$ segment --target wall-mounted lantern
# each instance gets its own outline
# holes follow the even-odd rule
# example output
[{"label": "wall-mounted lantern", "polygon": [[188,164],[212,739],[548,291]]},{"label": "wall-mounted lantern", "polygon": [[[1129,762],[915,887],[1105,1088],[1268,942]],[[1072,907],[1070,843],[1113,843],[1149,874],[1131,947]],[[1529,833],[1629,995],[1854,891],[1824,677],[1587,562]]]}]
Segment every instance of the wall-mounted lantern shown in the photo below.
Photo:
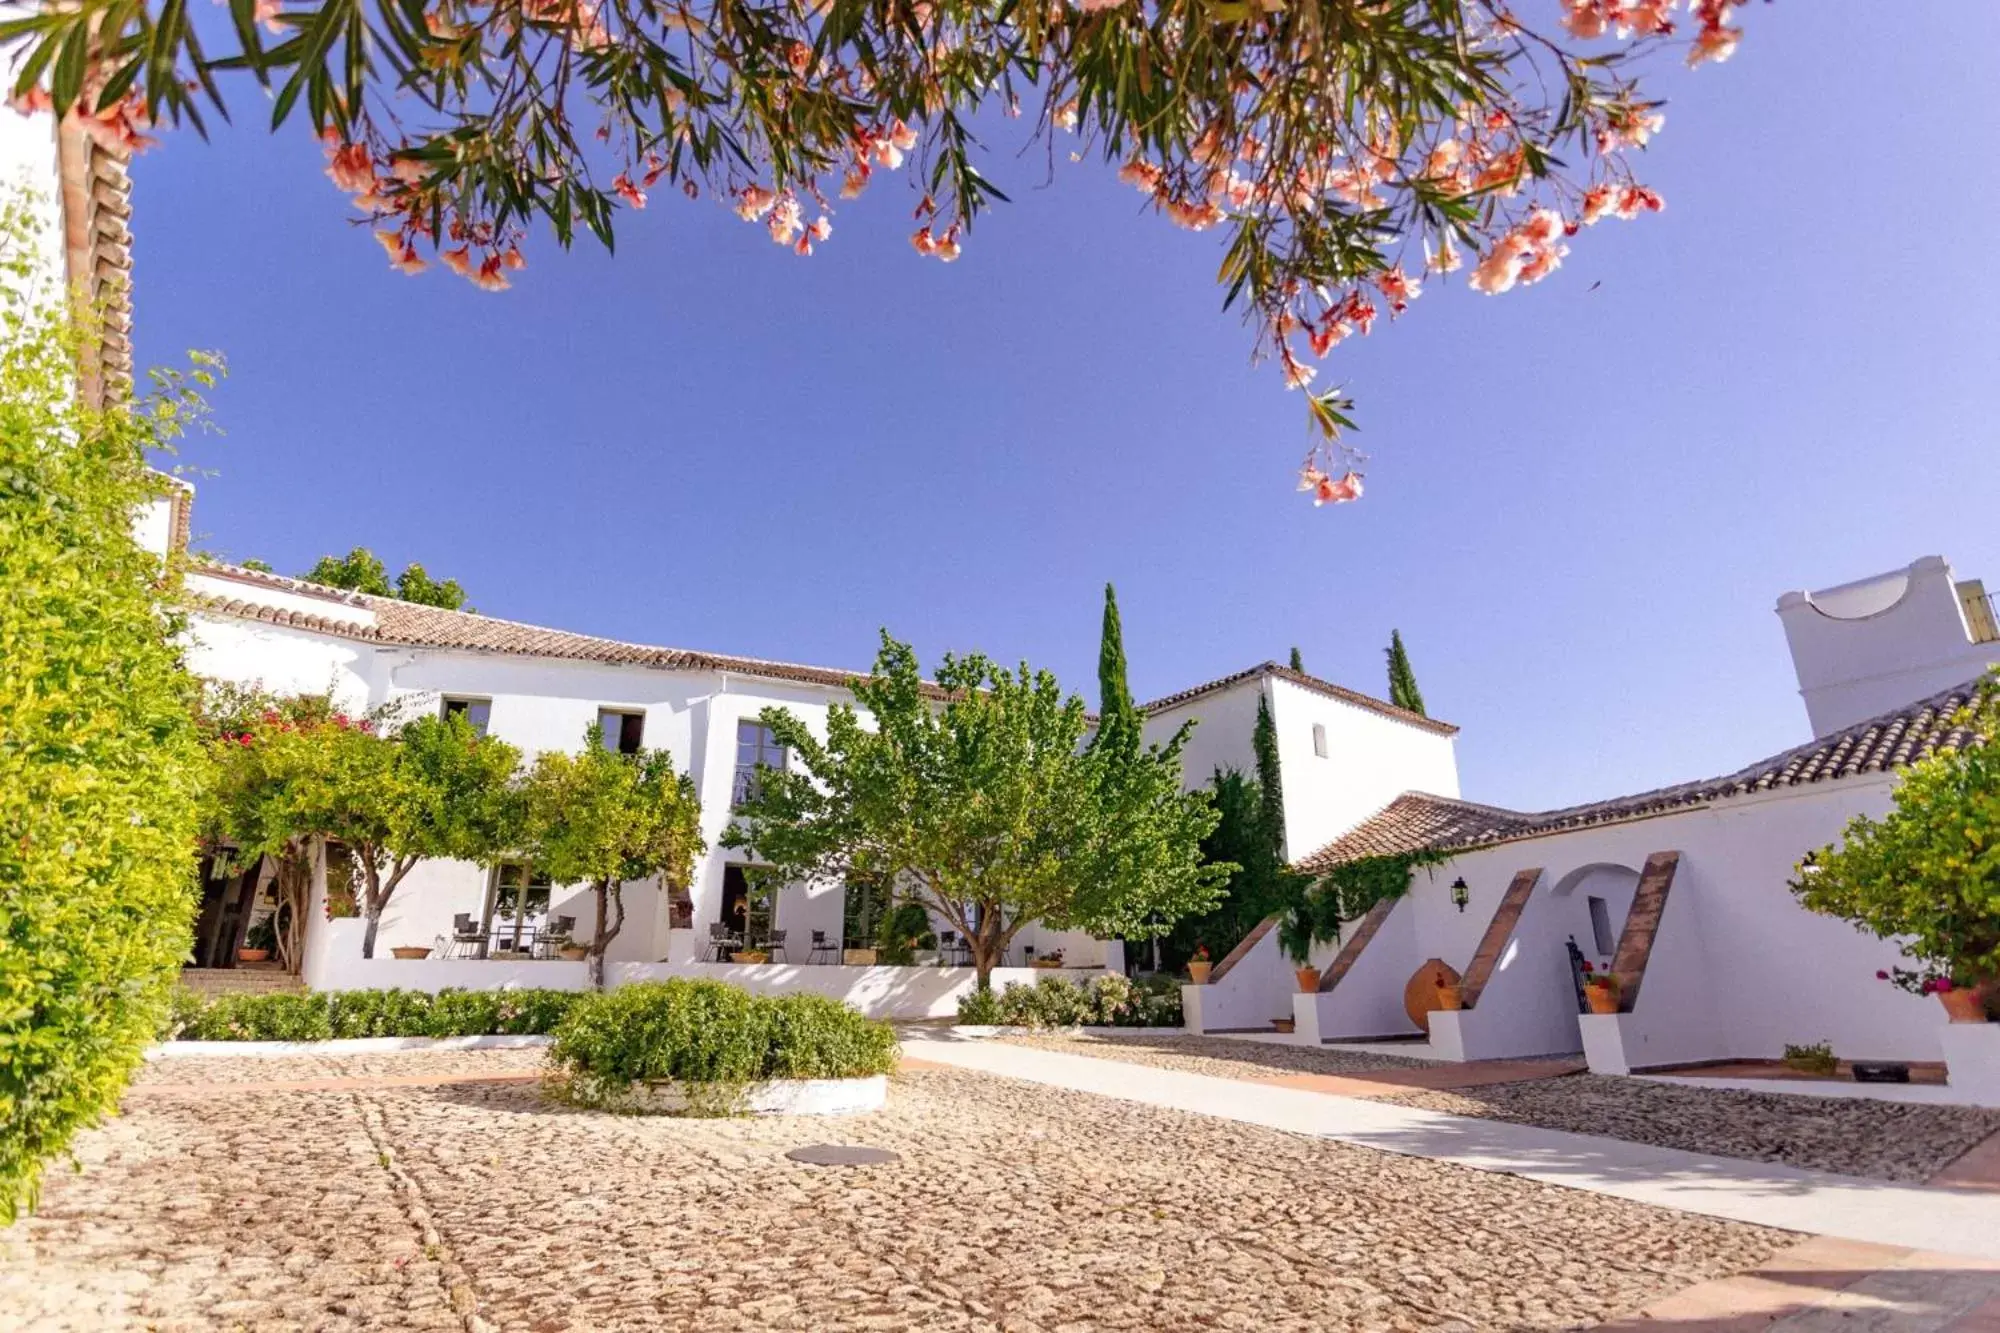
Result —
[{"label": "wall-mounted lantern", "polygon": [[1460,913],[1464,912],[1469,902],[1470,893],[1468,885],[1463,877],[1459,877],[1450,885],[1450,897]]}]

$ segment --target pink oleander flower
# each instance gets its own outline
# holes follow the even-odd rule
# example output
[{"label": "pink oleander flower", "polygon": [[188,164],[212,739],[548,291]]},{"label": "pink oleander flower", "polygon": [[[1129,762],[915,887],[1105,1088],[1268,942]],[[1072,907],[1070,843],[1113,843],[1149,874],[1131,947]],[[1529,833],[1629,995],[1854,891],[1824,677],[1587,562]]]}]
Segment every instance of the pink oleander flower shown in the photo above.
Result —
[{"label": "pink oleander flower", "polygon": [[1442,238],[1438,249],[1434,255],[1431,253],[1428,241],[1425,242],[1426,270],[1446,274],[1457,271],[1462,265],[1462,257],[1451,236],[1448,232]]},{"label": "pink oleander flower", "polygon": [[1718,63],[1726,61],[1731,57],[1740,41],[1741,33],[1739,29],[1723,26],[1719,22],[1715,25],[1703,27],[1696,37],[1688,55],[1688,64],[1692,69],[1710,61]]},{"label": "pink oleander flower", "polygon": [[775,192],[753,185],[738,191],[735,209],[739,217],[746,221],[757,221],[772,209],[778,197]]},{"label": "pink oleander flower", "polygon": [[1314,507],[1330,503],[1342,503],[1359,499],[1363,492],[1362,478],[1360,474],[1350,469],[1337,479],[1322,476],[1314,489]]},{"label": "pink oleander flower", "polygon": [[482,262],[472,280],[483,291],[501,291],[509,289],[511,285],[501,270],[505,260],[500,253],[492,253]]},{"label": "pink oleander flower", "polygon": [[1289,346],[1281,344],[1281,358],[1284,370],[1284,377],[1287,389],[1299,389],[1308,386],[1317,374],[1315,368],[1298,360],[1291,352]]},{"label": "pink oleander flower", "polygon": [[468,247],[463,245],[440,251],[438,259],[450,271],[462,277],[472,278],[472,267]]},{"label": "pink oleander flower", "polygon": [[1134,159],[1121,166],[1117,174],[1120,181],[1131,185],[1145,193],[1151,194],[1157,190],[1163,178],[1163,173],[1160,167],[1141,159]]},{"label": "pink oleander flower", "polygon": [[912,236],[911,243],[919,254],[931,257],[937,253],[938,244],[929,225],[917,230]]},{"label": "pink oleander flower", "polygon": [[1056,109],[1054,116],[1054,122],[1058,128],[1068,131],[1074,131],[1079,121],[1080,106],[1077,98],[1071,98]]},{"label": "pink oleander flower", "polygon": [[633,209],[643,209],[647,202],[647,197],[643,190],[633,183],[627,174],[621,172],[613,180],[613,190]]},{"label": "pink oleander flower", "polygon": [[801,208],[796,197],[789,190],[780,194],[773,203],[767,219],[767,228],[774,243],[782,245],[791,245],[804,227]]},{"label": "pink oleander flower", "polygon": [[392,269],[407,274],[414,274],[422,271],[427,265],[417,254],[413,244],[400,233],[386,230],[377,230],[374,234],[389,256]]},{"label": "pink oleander flower", "polygon": [[1399,266],[1376,275],[1376,285],[1390,304],[1392,311],[1400,313],[1421,294],[1421,281],[1411,277]]},{"label": "pink oleander flower", "polygon": [[334,131],[328,131],[325,140],[329,164],[325,172],[341,190],[351,193],[363,193],[373,189],[375,182],[375,175],[370,154],[365,144],[341,143]]},{"label": "pink oleander flower", "polygon": [[283,35],[287,28],[277,20],[281,9],[280,0],[256,0],[253,11],[253,20],[261,25],[268,32],[274,35]]}]

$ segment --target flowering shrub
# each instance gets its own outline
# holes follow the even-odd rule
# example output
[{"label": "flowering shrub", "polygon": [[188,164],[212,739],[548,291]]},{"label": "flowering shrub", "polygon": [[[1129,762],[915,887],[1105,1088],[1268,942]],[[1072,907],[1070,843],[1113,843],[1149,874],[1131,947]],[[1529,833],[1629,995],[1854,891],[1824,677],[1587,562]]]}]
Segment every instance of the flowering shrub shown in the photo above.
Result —
[{"label": "flowering shrub", "polygon": [[207,775],[192,723],[194,687],[171,640],[179,624],[160,604],[179,576],[133,538],[132,515],[165,492],[144,459],[202,416],[195,388],[214,377],[201,363],[187,379],[156,373],[156,392],[102,412],[84,406],[78,394],[79,339],[60,288],[38,285],[38,241],[27,200],[0,193],[0,585],[0,954],[0,1224],[34,1200],[42,1162],[62,1153],[75,1132],[111,1110],[163,1013],[191,930],[198,800]]},{"label": "flowering shrub", "polygon": [[732,1110],[748,1087],[767,1080],[860,1077],[891,1072],[897,1059],[894,1030],[826,997],[809,995],[759,996],[717,981],[673,979],[632,985],[579,998],[558,1026],[549,1056],[557,1093],[582,1105],[616,1108],[627,1104],[637,1084],[664,1083],[680,1087],[696,1110],[713,1113]]},{"label": "flowering shrub", "polygon": [[[29,39],[14,90],[25,105],[57,107],[105,144],[143,148],[151,124],[202,123],[203,106],[224,107],[223,83],[247,70],[273,91],[273,126],[302,110],[323,142],[328,176],[374,224],[391,266],[411,274],[434,262],[490,291],[526,265],[520,241],[537,217],[567,246],[580,227],[610,245],[616,216],[669,189],[716,200],[799,256],[829,242],[837,205],[907,164],[915,205],[914,252],[947,264],[959,258],[978,215],[1005,195],[988,176],[983,115],[1023,116],[1040,160],[1097,158],[1176,227],[1227,233],[1219,279],[1292,389],[1314,381],[1316,360],[1464,267],[1472,289],[1491,294],[1537,283],[1557,270],[1581,229],[1665,207],[1628,161],[1664,128],[1660,105],[1636,80],[1648,55],[1678,51],[1690,66],[1729,58],[1741,35],[1729,20],[1740,0],[1542,0],[1519,9],[1491,0],[1366,5],[1249,3],[1245,0],[1062,0],[1034,5],[958,0],[880,6],[860,0],[525,0],[521,3],[231,0],[233,33],[189,22],[183,6],[73,0],[0,25],[0,36]],[[1332,389],[1308,397],[1318,437],[1299,478],[1317,504],[1361,496],[1360,458],[1340,441],[1349,403]]]},{"label": "flowering shrub", "polygon": [[1136,982],[1121,974],[1109,973],[1082,985],[1061,977],[1039,977],[1033,985],[1011,984],[1000,990],[973,991],[960,1001],[957,1020],[960,1024],[1046,1028],[1084,1026],[1179,1027],[1182,1019],[1179,983],[1167,976],[1149,976]]}]

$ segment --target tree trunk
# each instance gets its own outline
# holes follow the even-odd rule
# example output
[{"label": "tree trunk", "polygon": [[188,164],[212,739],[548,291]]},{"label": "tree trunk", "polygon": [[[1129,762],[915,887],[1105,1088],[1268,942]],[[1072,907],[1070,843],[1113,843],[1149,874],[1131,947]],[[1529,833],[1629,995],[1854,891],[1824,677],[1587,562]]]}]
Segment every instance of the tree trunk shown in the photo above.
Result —
[{"label": "tree trunk", "polygon": [[380,918],[386,897],[381,889],[379,868],[375,863],[370,849],[356,849],[364,873],[363,912],[365,923],[362,945],[362,958],[373,959]]},{"label": "tree trunk", "polygon": [[380,906],[371,900],[365,907],[365,923],[362,944],[362,958],[373,959],[380,917]]},{"label": "tree trunk", "polygon": [[587,955],[589,980],[593,989],[605,990],[604,956],[609,943],[621,932],[625,916],[622,898],[622,883],[600,881],[593,886],[595,902],[595,933]]}]

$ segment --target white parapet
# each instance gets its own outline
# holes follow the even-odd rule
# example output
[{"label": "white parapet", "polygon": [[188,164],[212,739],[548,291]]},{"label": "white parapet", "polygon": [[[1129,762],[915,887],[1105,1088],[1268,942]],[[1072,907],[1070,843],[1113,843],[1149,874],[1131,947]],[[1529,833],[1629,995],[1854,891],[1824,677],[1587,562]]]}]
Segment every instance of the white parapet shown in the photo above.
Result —
[{"label": "white parapet", "polygon": [[1626,1050],[1625,1023],[1630,1016],[1622,1014],[1584,1014],[1579,1017],[1584,1053],[1590,1073],[1602,1075],[1629,1075],[1633,1070]]},{"label": "white parapet", "polygon": [[1947,1068],[1947,1085],[1956,1095],[1953,1100],[1975,1105],[2000,1107],[2000,1023],[1949,1023],[1940,1031],[1939,1042]]}]

